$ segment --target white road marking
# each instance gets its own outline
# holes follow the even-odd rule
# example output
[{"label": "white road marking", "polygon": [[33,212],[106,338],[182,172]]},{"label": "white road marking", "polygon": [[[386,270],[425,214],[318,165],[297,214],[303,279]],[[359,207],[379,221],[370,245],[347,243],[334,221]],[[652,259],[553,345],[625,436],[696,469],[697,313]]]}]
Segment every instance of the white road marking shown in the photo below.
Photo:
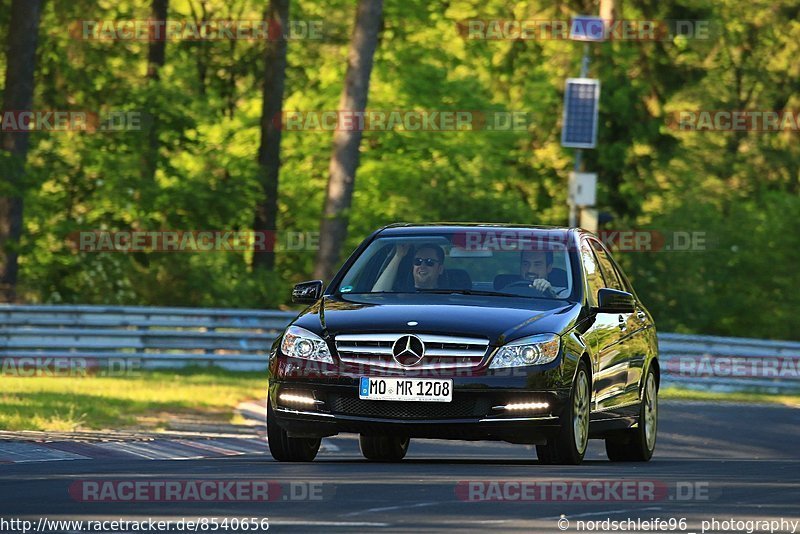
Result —
[{"label": "white road marking", "polygon": [[14,463],[27,463],[51,461],[76,460],[81,460],[90,459],[86,456],[42,445],[26,442],[2,442],[0,445],[0,459]]},{"label": "white road marking", "polygon": [[399,505],[393,506],[372,508],[340,515],[343,517],[348,517],[362,515],[370,513],[399,510],[402,509],[418,508],[432,506],[444,503],[436,502],[427,502],[423,503],[419,503],[410,505]]}]

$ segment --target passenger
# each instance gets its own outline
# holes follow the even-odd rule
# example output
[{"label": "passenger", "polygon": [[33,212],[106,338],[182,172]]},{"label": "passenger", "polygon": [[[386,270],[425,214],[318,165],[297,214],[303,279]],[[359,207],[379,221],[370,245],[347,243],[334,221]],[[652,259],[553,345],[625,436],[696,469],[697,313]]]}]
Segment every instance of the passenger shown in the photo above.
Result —
[{"label": "passenger", "polygon": [[[439,278],[445,269],[443,265],[445,255],[444,251],[440,246],[433,244],[423,244],[416,249],[412,266],[412,273],[416,289],[438,289]],[[381,274],[373,287],[373,291],[391,291],[393,284],[396,279],[400,264],[403,259],[411,249],[411,245],[407,244],[396,245],[392,258],[383,273]]]}]

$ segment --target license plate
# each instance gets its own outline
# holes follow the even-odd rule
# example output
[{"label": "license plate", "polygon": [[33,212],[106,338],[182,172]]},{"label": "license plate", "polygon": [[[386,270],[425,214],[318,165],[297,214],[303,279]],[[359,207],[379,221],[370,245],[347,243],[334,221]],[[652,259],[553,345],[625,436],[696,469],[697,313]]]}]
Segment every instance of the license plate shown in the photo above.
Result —
[{"label": "license plate", "polygon": [[378,400],[413,401],[446,402],[452,402],[452,380],[446,379],[416,379],[396,378],[360,377],[359,399]]}]

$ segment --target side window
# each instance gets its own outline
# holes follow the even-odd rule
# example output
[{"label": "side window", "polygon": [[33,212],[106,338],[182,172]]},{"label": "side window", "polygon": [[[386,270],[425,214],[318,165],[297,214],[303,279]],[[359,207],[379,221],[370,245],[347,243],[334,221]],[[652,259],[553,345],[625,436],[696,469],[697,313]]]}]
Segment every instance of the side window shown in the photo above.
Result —
[{"label": "side window", "polygon": [[626,276],[617,262],[614,258],[610,258],[613,265],[618,278],[621,280],[624,290],[633,294],[634,292],[630,283]]},{"label": "side window", "polygon": [[588,285],[588,301],[590,306],[597,306],[597,296],[599,289],[605,287],[604,281],[591,248],[587,241],[582,239],[580,249],[581,260]]},{"label": "side window", "polygon": [[591,240],[590,243],[595,252],[602,275],[606,282],[606,287],[617,290],[623,291],[625,290],[623,284],[616,271],[607,253],[597,241]]},{"label": "side window", "polygon": [[390,254],[393,246],[378,242],[373,242],[359,257],[340,283],[340,287],[349,287],[356,292],[369,292],[376,280],[380,272],[382,272],[388,262]]}]

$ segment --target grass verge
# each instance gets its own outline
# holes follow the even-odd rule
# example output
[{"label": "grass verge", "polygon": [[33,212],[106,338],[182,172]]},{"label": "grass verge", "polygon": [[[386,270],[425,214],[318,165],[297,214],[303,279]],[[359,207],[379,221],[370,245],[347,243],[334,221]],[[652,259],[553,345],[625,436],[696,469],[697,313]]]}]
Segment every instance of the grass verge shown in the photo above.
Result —
[{"label": "grass verge", "polygon": [[[237,423],[233,410],[239,402],[263,397],[266,387],[265,375],[261,373],[227,371],[222,369],[202,367],[178,370],[146,371],[135,377],[80,377],[72,378],[50,377],[3,377],[0,393],[0,430],[30,430],[61,431],[135,428],[153,430],[164,429],[168,419],[178,416],[199,417],[208,422]],[[661,400],[687,400],[729,402],[775,403],[800,407],[800,394],[776,395],[772,394],[735,392],[726,393],[667,387],[660,391]]]},{"label": "grass verge", "polygon": [[751,392],[719,392],[689,389],[673,387],[667,387],[659,391],[659,398],[663,400],[684,400],[705,401],[728,402],[763,403],[778,404],[794,406],[800,406],[800,394],[775,394]]},{"label": "grass verge", "polygon": [[144,371],[133,377],[0,377],[0,430],[33,430],[66,431],[93,429],[163,428],[168,418],[177,415],[200,417],[207,421],[224,423],[232,421],[234,408],[241,401],[263,397],[267,385],[264,373],[236,372],[204,367],[175,370]]}]

